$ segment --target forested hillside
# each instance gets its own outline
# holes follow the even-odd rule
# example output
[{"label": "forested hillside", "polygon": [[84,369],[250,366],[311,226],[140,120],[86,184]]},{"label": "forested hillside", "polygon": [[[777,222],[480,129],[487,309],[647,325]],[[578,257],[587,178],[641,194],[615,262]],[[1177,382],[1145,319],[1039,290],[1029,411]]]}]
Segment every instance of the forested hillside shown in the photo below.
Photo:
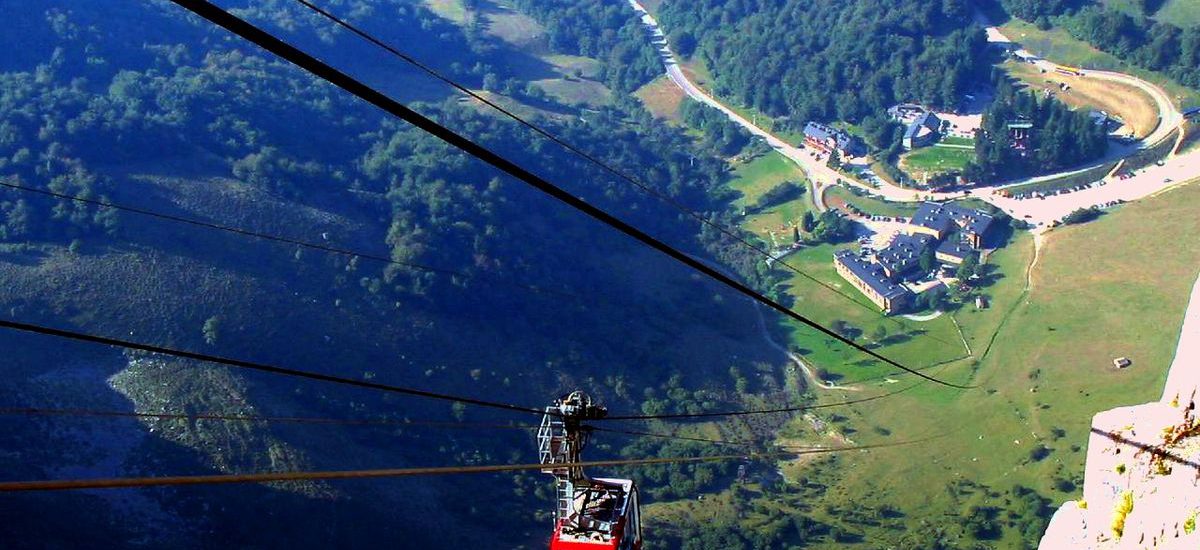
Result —
[{"label": "forested hillside", "polygon": [[647,40],[640,21],[625,3],[606,0],[514,0],[515,4],[546,27],[550,47],[557,52],[593,57],[603,62],[604,79],[610,88],[623,92],[631,92],[661,73],[661,61]]},{"label": "forested hillside", "polygon": [[[1049,98],[1039,99],[1035,93],[1015,90],[1009,81],[1001,81],[997,87],[996,98],[984,114],[982,129],[985,137],[976,141],[976,160],[965,169],[965,176],[972,181],[993,181],[1056,171],[1078,166],[1103,157],[1108,145],[1107,133],[1104,128],[1096,124],[1086,112],[1075,112],[1056,100]],[[1026,122],[1032,127],[1022,133],[1028,137],[1017,138],[1009,125]]]},{"label": "forested hillside", "polygon": [[[0,41],[30,46],[0,60],[0,178],[23,185],[368,252],[460,273],[461,277],[224,234],[9,189],[0,194],[1,311],[24,320],[276,363],[296,368],[540,406],[568,389],[586,388],[617,410],[701,411],[733,406],[750,390],[768,403],[784,385],[776,357],[763,351],[753,309],[614,233],[422,134],[183,14],[168,2],[108,4],[34,0],[4,3],[0,14],[20,23]],[[101,494],[21,497],[0,509],[0,533],[18,546],[98,544],[178,547],[390,544],[512,548],[543,544],[549,484],[537,474],[410,483],[150,492],[111,497]],[[534,448],[526,432],[379,428],[362,431],[179,422],[77,425],[78,420],[7,418],[0,464],[12,479],[249,471],[264,468],[345,468],[531,461]],[[5,386],[0,392],[3,405],[115,408],[152,411],[486,421],[509,420],[485,412],[264,377],[3,333]],[[420,105],[424,112],[693,254],[722,258],[753,278],[759,263],[685,216],[508,122],[471,106],[448,101]],[[572,122],[541,121],[555,132],[681,203],[716,218],[726,212],[725,164],[677,129],[660,124],[626,100]],[[468,79],[503,70],[504,47],[445,23],[417,4],[349,0],[335,4],[359,19],[385,15],[401,22],[390,36],[419,52],[460,51],[447,70]],[[316,25],[287,2],[244,2],[245,14],[310,47],[373,78],[388,78],[390,70],[356,54],[347,35]],[[690,488],[668,488],[699,467],[662,468],[644,478],[648,495],[675,499]],[[597,447],[597,455],[644,456],[660,448],[614,437]],[[100,534],[89,538],[60,526],[86,509]],[[706,468],[690,489],[728,484],[726,472]],[[731,366],[757,375],[732,389]]]},{"label": "forested hillside", "polygon": [[786,117],[796,129],[809,120],[863,122],[869,140],[876,144],[891,144],[893,128],[883,123],[884,109],[900,101],[914,101],[942,107],[957,107],[964,94],[985,83],[990,71],[983,32],[971,24],[970,4],[963,0],[936,2],[909,0],[883,3],[867,0],[836,1],[760,0],[729,2],[721,0],[664,2],[659,19],[671,35],[686,34],[698,40],[695,55],[705,62],[714,76],[714,92],[776,117]]}]

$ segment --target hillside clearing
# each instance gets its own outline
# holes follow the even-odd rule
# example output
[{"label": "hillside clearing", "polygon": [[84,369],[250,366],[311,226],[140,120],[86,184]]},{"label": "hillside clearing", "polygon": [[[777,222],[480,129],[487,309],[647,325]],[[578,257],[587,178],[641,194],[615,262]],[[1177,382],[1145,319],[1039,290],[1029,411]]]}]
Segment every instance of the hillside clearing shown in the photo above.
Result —
[{"label": "hillside clearing", "polygon": [[1200,26],[1200,3],[1195,0],[1167,0],[1163,6],[1156,12],[1155,18],[1183,28]]},{"label": "hillside clearing", "polygon": [[[1032,64],[1009,61],[1002,65],[1003,69],[1024,84],[1026,89],[1042,92],[1049,92],[1057,99],[1073,109],[1100,110],[1120,117],[1127,125],[1119,132],[1124,134],[1130,131],[1138,138],[1143,138],[1155,130],[1159,122],[1159,114],[1153,99],[1141,89],[1124,84],[1111,81],[1067,76],[1051,72],[1043,73]],[[1061,85],[1070,86],[1066,92],[1062,91]]]},{"label": "hillside clearing", "polygon": [[1035,54],[1062,64],[1094,69],[1112,70],[1133,75],[1160,86],[1175,99],[1176,107],[1182,108],[1200,103],[1200,92],[1184,86],[1162,74],[1134,67],[1121,61],[1115,57],[1071,36],[1065,29],[1053,28],[1047,31],[1041,30],[1034,25],[1014,17],[1000,27],[1002,32],[1011,39]]},{"label": "hillside clearing", "polygon": [[667,77],[664,75],[645,85],[634,93],[642,102],[645,107],[656,117],[675,124],[681,124],[680,106],[686,94]]},{"label": "hillside clearing", "polygon": [[[1178,336],[1186,296],[1200,268],[1200,242],[1178,237],[1200,231],[1200,220],[1193,214],[1200,205],[1200,184],[1191,184],[1120,208],[1089,224],[1065,227],[1052,233],[1032,276],[1032,289],[1025,295],[1021,269],[1005,268],[989,309],[958,315],[978,360],[977,390],[961,391],[924,384],[910,392],[846,412],[853,426],[886,426],[894,432],[894,441],[942,434],[934,452],[886,448],[860,457],[845,478],[829,489],[820,505],[849,506],[858,495],[870,493],[873,500],[911,513],[906,520],[914,530],[923,521],[942,521],[942,514],[960,515],[973,496],[949,497],[947,488],[964,478],[1001,493],[1020,483],[1057,502],[1076,495],[1074,479],[1081,475],[1090,418],[1097,411],[1157,398]],[[1017,268],[1031,259],[1028,237],[1023,237],[993,258]],[[959,362],[939,374],[960,382],[970,373],[971,362]],[[1115,356],[1132,357],[1135,367],[1117,372],[1110,364]],[[1022,547],[1014,531],[1006,530],[999,547]],[[1173,243],[1170,255],[1146,242]],[[1039,444],[1048,448],[1048,459],[1034,453]],[[903,484],[885,482],[903,478]]]}]

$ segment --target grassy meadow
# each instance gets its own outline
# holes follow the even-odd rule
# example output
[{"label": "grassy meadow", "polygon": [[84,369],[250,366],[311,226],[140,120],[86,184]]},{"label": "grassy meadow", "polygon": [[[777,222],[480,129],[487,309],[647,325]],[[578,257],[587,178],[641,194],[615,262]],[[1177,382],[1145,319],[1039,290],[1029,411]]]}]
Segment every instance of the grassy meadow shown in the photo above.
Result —
[{"label": "grassy meadow", "polygon": [[1162,87],[1176,100],[1177,106],[1189,106],[1200,104],[1200,92],[1184,86],[1162,74],[1138,68],[1123,62],[1114,56],[1095,48],[1083,41],[1074,38],[1064,29],[1054,28],[1043,32],[1033,24],[1014,18],[1000,27],[1007,37],[1035,54],[1062,64],[1094,69],[1115,70],[1137,76]]},{"label": "grassy meadow", "polygon": [[975,159],[975,153],[973,149],[958,147],[947,147],[935,145],[914,150],[900,156],[899,167],[911,176],[917,179],[926,174],[930,176],[943,173],[962,170],[967,164]]},{"label": "grassy meadow", "polygon": [[[1026,89],[1040,92],[1050,92],[1060,101],[1072,109],[1101,110],[1120,117],[1127,123],[1121,134],[1131,132],[1140,139],[1152,133],[1159,125],[1159,113],[1154,100],[1141,89],[1116,82],[1067,76],[1052,72],[1043,73],[1036,67],[1027,63],[1009,61],[1000,66],[1004,71],[1021,82]],[[1063,83],[1071,88],[1065,92],[1060,89]]]},{"label": "grassy meadow", "polygon": [[[860,457],[824,500],[830,505],[847,506],[862,493],[912,514],[909,523],[922,519],[945,522],[943,514],[961,515],[969,504],[1005,506],[996,495],[1018,483],[1035,489],[1056,503],[1078,496],[1091,415],[1113,407],[1139,403],[1158,398],[1178,337],[1185,301],[1200,264],[1200,242],[1184,242],[1167,256],[1145,242],[1177,242],[1178,236],[1200,231],[1200,221],[1193,214],[1200,205],[1200,185],[1192,184],[1122,208],[1086,225],[1064,227],[1051,233],[1027,282],[1023,274],[1033,255],[1029,237],[1022,237],[992,258],[1005,276],[992,287],[992,308],[955,314],[973,350],[973,358],[947,366],[939,375],[954,381],[971,380],[980,387],[964,391],[924,384],[902,395],[878,401],[850,411],[850,425],[883,426],[894,435],[873,440],[899,440],[938,435],[937,444],[874,451]],[[947,484],[965,478],[989,487],[968,497],[948,497]],[[1118,372],[1110,362],[1117,356],[1131,357],[1135,366]],[[1006,531],[1000,547],[1022,547],[1014,533]],[[1048,457],[1036,458],[1040,445],[1049,449]]]},{"label": "grassy meadow", "polygon": [[773,247],[792,243],[792,228],[800,223],[806,211],[818,215],[813,203],[812,190],[800,169],[787,158],[774,150],[764,155],[736,166],[730,186],[742,195],[732,204],[737,212],[750,209],[764,193],[786,181],[801,183],[805,186],[806,192],[793,200],[751,213],[742,219],[741,226],[763,242]]},{"label": "grassy meadow", "polygon": [[901,203],[888,201],[873,197],[858,196],[841,186],[830,186],[825,192],[825,200],[829,206],[834,207],[844,204],[849,204],[868,214],[898,217],[910,217],[915,213],[918,207],[915,203]]},{"label": "grassy meadow", "polygon": [[634,95],[641,100],[644,106],[657,118],[662,119],[674,124],[682,124],[682,117],[680,111],[680,107],[685,97],[684,92],[670,80],[667,76],[663,75],[636,91]]},{"label": "grassy meadow", "polygon": [[[426,6],[443,18],[460,25],[467,25],[477,18],[482,18],[484,31],[521,54],[506,58],[507,69],[520,79],[536,85],[555,101],[568,105],[580,105],[593,108],[609,104],[613,94],[600,80],[600,62],[592,58],[552,53],[547,46],[544,26],[501,0],[479,0],[477,9],[467,9],[461,0],[424,0]],[[525,116],[535,113],[554,116],[562,114],[544,110],[538,105],[526,105]]]}]

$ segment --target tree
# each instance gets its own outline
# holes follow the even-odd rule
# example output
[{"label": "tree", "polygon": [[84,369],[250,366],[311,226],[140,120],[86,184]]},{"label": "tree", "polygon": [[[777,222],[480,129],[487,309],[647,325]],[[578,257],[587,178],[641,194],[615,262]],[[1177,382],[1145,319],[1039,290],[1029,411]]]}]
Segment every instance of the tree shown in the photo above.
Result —
[{"label": "tree", "polygon": [[33,210],[25,200],[21,199],[10,205],[5,203],[6,216],[5,227],[8,238],[23,237],[28,235],[32,229],[34,215]]},{"label": "tree", "polygon": [[888,335],[888,331],[884,325],[881,324],[876,326],[876,327],[872,333],[872,339],[876,342],[881,342],[886,339]]},{"label": "tree", "polygon": [[917,295],[914,300],[914,308],[918,311],[931,310],[936,309],[937,303],[937,299],[932,291],[926,291]]},{"label": "tree", "polygon": [[[93,217],[93,221],[109,236],[114,236],[118,233],[120,226],[120,218],[118,209],[107,207],[99,207]],[[105,202],[110,202],[107,197],[103,196],[100,199]]]},{"label": "tree", "polygon": [[1078,209],[1065,216],[1062,221],[1064,225],[1075,224],[1082,224],[1093,220],[1097,218],[1101,215],[1101,211],[1097,207],[1085,208]]},{"label": "tree", "polygon": [[209,345],[215,345],[219,338],[221,323],[221,318],[218,316],[212,316],[205,321],[202,328],[202,332],[205,342]]},{"label": "tree", "polygon": [[969,254],[959,266],[956,271],[956,277],[961,281],[967,281],[977,274],[979,265],[975,254]]},{"label": "tree", "polygon": [[828,210],[822,213],[818,219],[816,227],[813,233],[814,238],[822,242],[835,243],[846,241],[852,235],[853,229],[853,224],[834,210]]},{"label": "tree", "polygon": [[685,58],[690,58],[695,51],[697,44],[695,36],[690,32],[686,30],[678,30],[671,33],[669,42],[674,49],[676,53]]},{"label": "tree", "polygon": [[841,170],[841,163],[840,154],[838,150],[835,149],[831,151],[827,160],[827,166],[834,170]]},{"label": "tree", "polygon": [[801,223],[801,227],[805,233],[812,233],[816,227],[817,223],[812,211],[805,211]]},{"label": "tree", "polygon": [[919,267],[922,272],[927,273],[931,272],[936,264],[936,260],[935,251],[931,248],[926,248],[921,254],[919,258]]},{"label": "tree", "polygon": [[484,90],[495,92],[500,90],[500,78],[494,73],[489,72],[484,75],[482,83]]},{"label": "tree", "polygon": [[854,339],[856,335],[860,334],[860,331],[846,321],[838,319],[834,321],[831,326],[834,332],[848,339]]},{"label": "tree", "polygon": [[784,181],[761,195],[755,203],[755,209],[760,211],[773,206],[785,203],[798,197],[804,194],[807,189],[803,186],[791,181]]}]

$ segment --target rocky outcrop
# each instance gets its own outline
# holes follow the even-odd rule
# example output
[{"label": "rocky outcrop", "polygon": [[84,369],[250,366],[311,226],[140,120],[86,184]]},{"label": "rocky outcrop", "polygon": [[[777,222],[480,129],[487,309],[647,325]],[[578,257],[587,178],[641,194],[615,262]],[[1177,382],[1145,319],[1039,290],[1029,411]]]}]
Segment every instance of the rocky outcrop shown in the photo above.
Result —
[{"label": "rocky outcrop", "polygon": [[1039,550],[1091,549],[1095,550],[1140,549],[1194,550],[1200,547],[1200,530],[1195,529],[1200,510],[1200,419],[1196,409],[1200,398],[1200,283],[1199,279],[1193,289],[1178,348],[1160,401],[1101,412],[1094,417],[1087,455],[1083,499],[1065,503],[1055,514],[1039,546]]}]

